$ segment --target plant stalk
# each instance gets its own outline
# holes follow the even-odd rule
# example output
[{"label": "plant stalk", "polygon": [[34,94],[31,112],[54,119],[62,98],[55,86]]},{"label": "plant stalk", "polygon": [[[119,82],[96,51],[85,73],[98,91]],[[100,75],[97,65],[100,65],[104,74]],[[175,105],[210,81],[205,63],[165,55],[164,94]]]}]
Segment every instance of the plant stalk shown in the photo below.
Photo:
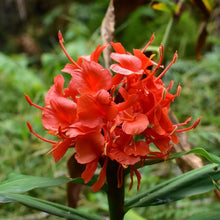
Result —
[{"label": "plant stalk", "polygon": [[115,161],[108,160],[107,175],[108,190],[107,193],[109,209],[110,220],[123,220],[124,214],[125,214],[124,209],[124,175],[123,178],[123,182],[120,188],[118,188],[118,182],[117,173],[119,166],[119,164]]}]

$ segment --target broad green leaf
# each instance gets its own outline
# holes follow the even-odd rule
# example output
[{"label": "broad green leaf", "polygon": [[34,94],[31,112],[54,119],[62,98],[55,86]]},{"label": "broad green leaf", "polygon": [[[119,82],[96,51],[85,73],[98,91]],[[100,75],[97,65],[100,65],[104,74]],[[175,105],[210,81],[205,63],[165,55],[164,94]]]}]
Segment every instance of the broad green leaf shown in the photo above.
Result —
[{"label": "broad green leaf", "polygon": [[193,170],[178,176],[169,180],[154,187],[153,188],[131,198],[126,200],[125,203],[126,210],[127,210],[133,207],[141,207],[158,205],[165,204],[170,202],[175,201],[194,195],[207,192],[216,188],[215,187],[212,181],[213,178],[217,182],[220,178],[220,165],[212,164],[211,165],[207,165],[201,168]]},{"label": "broad green leaf", "polygon": [[186,220],[219,220],[220,218],[220,212],[216,211],[212,212],[203,212],[194,214],[189,218]]},{"label": "broad green leaf", "polygon": [[7,200],[11,200],[19,202],[27,206],[46,212],[53,215],[74,220],[102,220],[104,219],[99,216],[94,214],[89,213],[89,214],[86,213],[63,205],[48,201],[40,199],[35,198],[30,196],[20,194],[12,193],[5,193],[5,196],[9,199]]},{"label": "broad green leaf", "polygon": [[0,183],[0,202],[10,202],[10,200],[6,200],[5,196],[4,198],[5,193],[21,193],[26,192],[35,188],[45,187],[49,187],[61,185],[66,183],[70,181],[70,178],[64,177],[54,178],[38,177],[25,175],[15,174],[11,174],[8,179]]}]

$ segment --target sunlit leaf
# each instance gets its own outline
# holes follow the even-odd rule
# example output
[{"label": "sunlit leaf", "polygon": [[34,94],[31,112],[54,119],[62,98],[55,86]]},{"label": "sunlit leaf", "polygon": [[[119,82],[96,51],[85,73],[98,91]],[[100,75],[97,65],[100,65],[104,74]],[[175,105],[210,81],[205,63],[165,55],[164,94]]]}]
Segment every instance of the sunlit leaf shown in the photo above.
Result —
[{"label": "sunlit leaf", "polygon": [[208,11],[211,12],[213,5],[213,0],[202,0],[203,3]]},{"label": "sunlit leaf", "polygon": [[165,3],[164,2],[154,3],[152,6],[152,8],[158,10],[166,12],[170,12],[172,13],[176,11],[178,11],[179,8],[178,5],[177,5],[172,2],[169,1]]},{"label": "sunlit leaf", "polygon": [[124,219],[125,220],[145,220],[142,216],[138,215],[134,210],[130,210],[125,214]]}]

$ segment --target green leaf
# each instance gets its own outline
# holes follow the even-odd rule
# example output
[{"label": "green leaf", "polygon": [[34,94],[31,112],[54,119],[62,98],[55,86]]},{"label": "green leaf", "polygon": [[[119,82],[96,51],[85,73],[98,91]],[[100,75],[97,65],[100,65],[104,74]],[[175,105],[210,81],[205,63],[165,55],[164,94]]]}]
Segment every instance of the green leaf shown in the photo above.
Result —
[{"label": "green leaf", "polygon": [[[217,156],[211,153],[209,153],[205,150],[202,148],[197,148],[192,150],[191,150],[187,152],[180,152],[175,154],[175,158],[185,155],[193,153],[198,154],[204,157],[211,162],[214,163],[220,164],[220,157]],[[173,157],[172,159],[174,159]]]},{"label": "green leaf", "polygon": [[130,210],[125,214],[124,219],[125,220],[135,220],[133,219],[138,220],[145,220],[145,218],[144,218],[138,214],[133,210]]},{"label": "green leaf", "polygon": [[[202,148],[198,148],[188,151],[184,151],[171,154],[170,154],[166,160],[171,160],[176,159],[182,156],[187,155],[192,153],[200,155],[204,157],[209,161],[213,163],[220,164],[220,157],[217,156],[211,153],[209,153],[205,150]],[[164,159],[160,158],[155,158],[157,159],[149,159],[145,160],[144,166],[145,165],[152,165],[158,163],[164,162]],[[143,166],[140,165],[136,165],[135,168],[139,168]]]},{"label": "green leaf", "polygon": [[205,213],[203,212],[194,214],[189,218],[186,220],[219,220],[220,218],[220,212],[215,211],[213,212],[205,212]]},{"label": "green leaf", "polygon": [[61,185],[66,183],[70,181],[70,178],[64,177],[55,178],[37,177],[25,175],[15,174],[11,174],[8,179],[0,183],[0,202],[11,202],[11,200],[7,200],[4,195],[6,195],[6,193],[21,193],[26,192],[35,188],[45,187],[49,187]]},{"label": "green leaf", "polygon": [[6,193],[6,195],[5,196],[9,199],[7,200],[11,200],[19,202],[25,205],[57,216],[74,220],[102,220],[104,219],[99,216],[94,214],[89,213],[89,214],[86,213],[63,205],[48,201],[40,199],[35,198],[30,196],[20,194],[10,193]]},{"label": "green leaf", "polygon": [[216,188],[213,184],[212,179],[216,181],[220,179],[220,165],[212,164],[211,165],[207,165],[201,168],[193,170],[178,176],[169,180],[154,187],[153,188],[131,198],[126,200],[125,203],[126,210],[127,210],[133,207],[141,207],[158,205],[165,204],[170,202],[175,201],[194,195],[207,192]]}]

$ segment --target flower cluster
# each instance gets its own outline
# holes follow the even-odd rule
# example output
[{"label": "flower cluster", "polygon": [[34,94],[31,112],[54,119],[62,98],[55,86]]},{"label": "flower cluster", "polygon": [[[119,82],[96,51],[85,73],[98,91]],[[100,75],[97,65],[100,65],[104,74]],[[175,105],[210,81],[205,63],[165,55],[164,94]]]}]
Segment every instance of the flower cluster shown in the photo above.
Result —
[{"label": "flower cluster", "polygon": [[[153,40],[154,36],[142,51],[137,49],[133,49],[133,54],[126,52],[121,43],[111,43],[115,51],[111,55],[111,59],[116,62],[110,66],[113,74],[98,63],[99,57],[106,46],[98,46],[94,52],[89,56],[80,56],[76,62],[70,57],[64,47],[61,33],[59,32],[59,41],[64,51],[71,63],[66,65],[62,71],[71,75],[71,79],[67,88],[64,88],[64,79],[62,75],[59,75],[54,78],[54,84],[49,90],[45,98],[45,107],[41,107],[31,102],[30,98],[26,95],[27,102],[32,105],[42,110],[42,121],[44,129],[48,130],[51,135],[56,135],[59,141],[50,141],[43,138],[34,132],[29,122],[27,123],[31,132],[41,139],[53,144],[51,152],[56,162],[60,160],[69,148],[74,148],[75,158],[78,163],[87,165],[81,176],[84,179],[85,183],[89,182],[97,168],[99,161],[102,167],[100,173],[99,178],[93,186],[93,191],[98,191],[104,184],[106,177],[106,171],[109,159],[117,161],[119,165],[118,172],[118,188],[122,183],[123,170],[129,168],[131,176],[131,182],[133,182],[133,174],[137,175],[139,187],[141,177],[138,171],[133,166],[139,162],[143,164],[146,159],[159,158],[165,158],[172,149],[174,143],[178,143],[178,139],[176,133],[195,128],[199,122],[199,119],[190,127],[181,130],[179,127],[187,124],[191,118],[187,119],[184,123],[173,125],[168,116],[168,111],[171,103],[180,93],[180,86],[178,86],[176,94],[169,93],[173,84],[172,80],[168,87],[165,86],[161,78],[177,59],[177,53],[175,53],[171,62],[165,69],[161,64],[163,56],[163,46],[160,46],[160,59],[157,64],[152,60],[153,56],[149,58],[143,53],[147,47]],[[156,76],[157,70],[163,68],[162,72]]]}]

